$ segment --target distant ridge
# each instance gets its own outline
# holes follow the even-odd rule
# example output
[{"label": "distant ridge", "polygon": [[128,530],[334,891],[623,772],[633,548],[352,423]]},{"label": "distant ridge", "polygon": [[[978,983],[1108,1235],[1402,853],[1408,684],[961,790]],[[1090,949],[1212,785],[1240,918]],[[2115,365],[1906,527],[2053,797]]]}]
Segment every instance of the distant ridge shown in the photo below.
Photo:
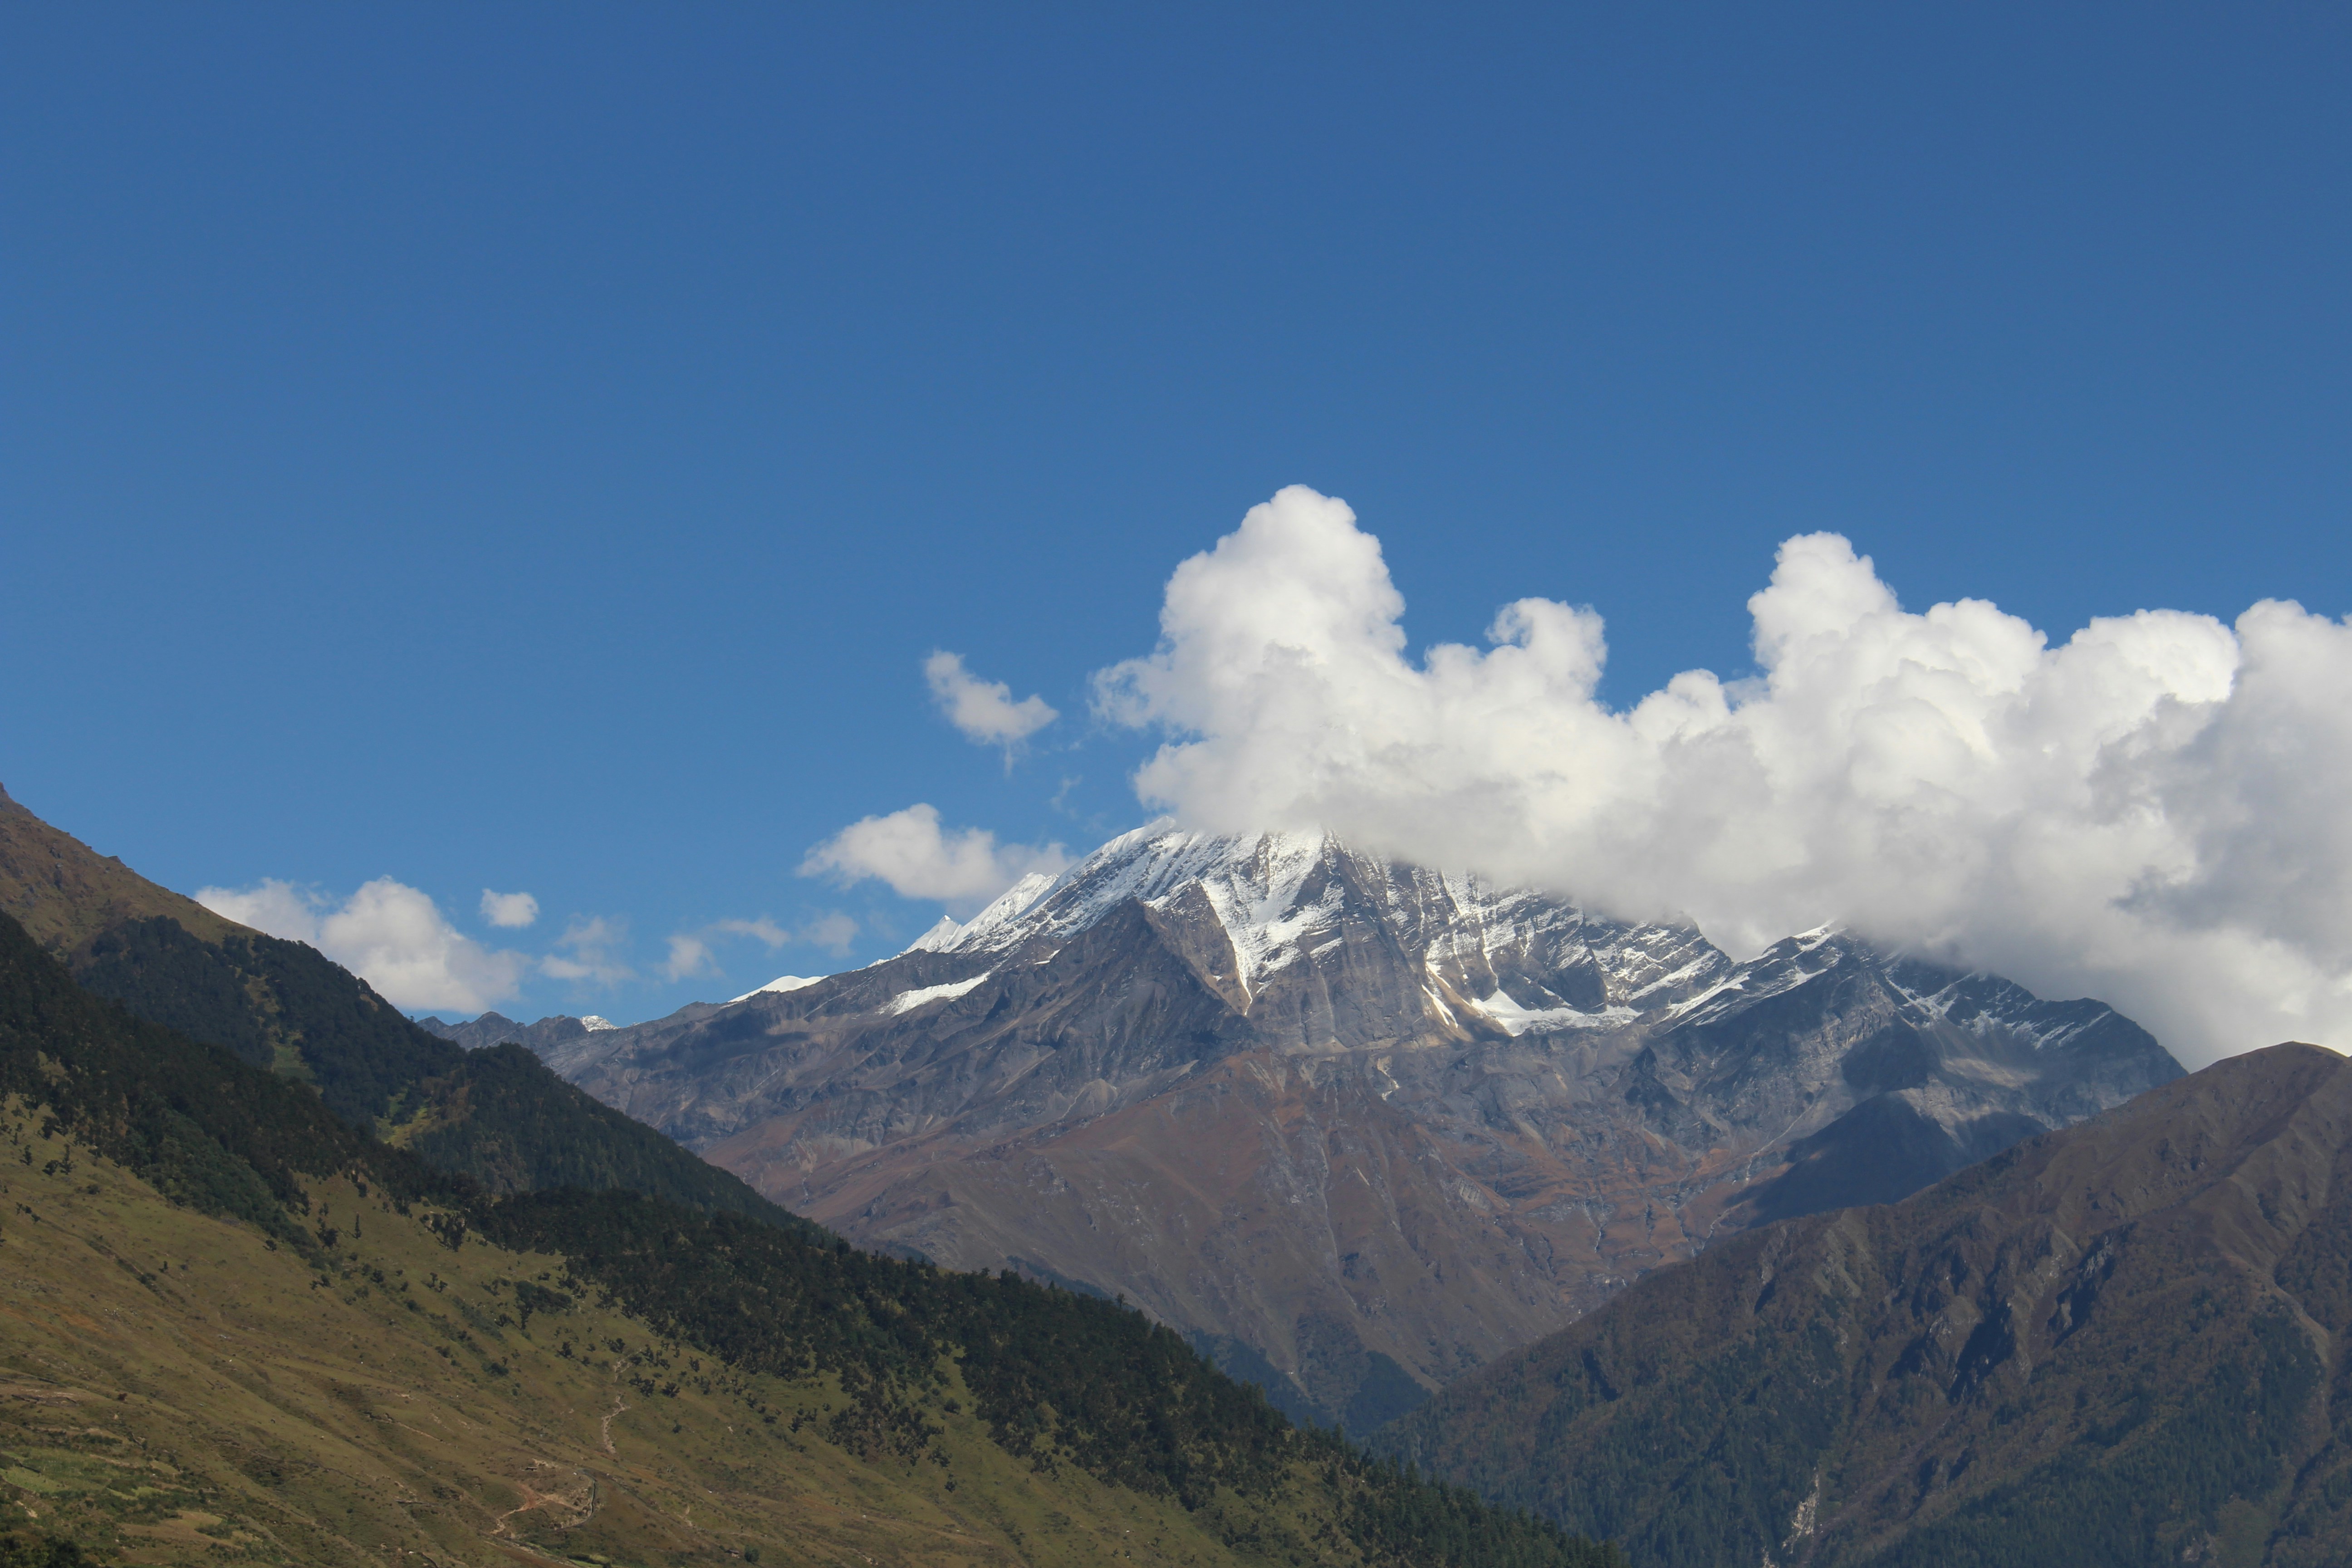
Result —
[{"label": "distant ridge", "polygon": [[593,1031],[589,1023],[579,1017],[561,1015],[545,1017],[527,1026],[492,1011],[454,1025],[430,1016],[414,1020],[425,1032],[470,1050],[511,1042],[541,1054]]}]

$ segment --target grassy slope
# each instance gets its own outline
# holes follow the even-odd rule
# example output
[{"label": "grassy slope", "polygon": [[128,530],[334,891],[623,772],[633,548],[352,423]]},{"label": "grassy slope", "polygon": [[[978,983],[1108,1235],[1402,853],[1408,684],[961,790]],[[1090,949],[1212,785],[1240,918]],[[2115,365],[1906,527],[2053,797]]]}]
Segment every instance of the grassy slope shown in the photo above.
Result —
[{"label": "grassy slope", "polygon": [[[1288,1563],[1291,1552],[1226,1545],[1225,1532],[1255,1531],[1269,1545],[1314,1532],[1318,1482],[1309,1476],[1290,1502],[1255,1507],[1228,1496],[1199,1512],[1099,1482],[1067,1466],[1047,1479],[992,1443],[970,1413],[934,1407],[939,1461],[867,1463],[792,1425],[843,1403],[832,1383],[741,1375],[659,1340],[639,1321],[585,1300],[515,1326],[513,1281],[561,1274],[562,1263],[469,1241],[453,1253],[425,1225],[340,1179],[311,1191],[341,1241],[320,1271],[249,1227],[174,1208],[135,1176],[83,1151],[66,1173],[18,1163],[26,1142],[48,1163],[66,1145],[37,1139],[37,1118],[12,1101],[0,1113],[9,1142],[0,1241],[0,1491],[13,1514],[123,1563],[394,1561],[403,1552],[479,1564],[608,1557],[617,1562],[714,1561],[750,1544],[768,1562],[828,1563]],[[645,1394],[624,1380],[649,1374],[677,1394]]]}]

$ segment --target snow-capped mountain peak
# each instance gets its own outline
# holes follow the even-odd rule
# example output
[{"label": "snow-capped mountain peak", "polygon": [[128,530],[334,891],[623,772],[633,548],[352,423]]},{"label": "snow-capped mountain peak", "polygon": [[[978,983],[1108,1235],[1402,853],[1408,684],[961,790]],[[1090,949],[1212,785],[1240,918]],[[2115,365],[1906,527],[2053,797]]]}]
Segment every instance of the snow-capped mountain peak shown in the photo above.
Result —
[{"label": "snow-capped mountain peak", "polygon": [[1244,1005],[1292,965],[1334,954],[1349,938],[1384,931],[1433,977],[1433,1013],[1458,1023],[1462,1008],[1507,1032],[1615,1026],[1645,1008],[1676,1001],[1717,978],[1729,962],[1688,926],[1632,926],[1589,917],[1574,904],[1531,889],[1493,887],[1479,878],[1399,865],[1320,832],[1198,833],[1162,820],[1118,837],[1056,877],[1028,876],[965,924],[943,920],[908,951],[999,956],[1034,946],[1048,953],[1131,900],[1192,931],[1231,952],[1231,974]]}]

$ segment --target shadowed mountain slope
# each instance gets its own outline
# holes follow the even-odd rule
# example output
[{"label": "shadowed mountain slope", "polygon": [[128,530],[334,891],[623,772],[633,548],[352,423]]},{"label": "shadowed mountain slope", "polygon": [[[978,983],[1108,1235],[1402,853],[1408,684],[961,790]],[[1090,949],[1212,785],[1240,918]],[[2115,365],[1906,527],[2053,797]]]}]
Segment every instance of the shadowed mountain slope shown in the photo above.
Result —
[{"label": "shadowed mountain slope", "polygon": [[528,1563],[1113,1563],[1148,1553],[1207,1568],[1607,1568],[1616,1554],[1369,1461],[1326,1434],[1301,1433],[1137,1312],[1005,1277],[954,1276],[731,1214],[707,1215],[631,1193],[489,1194],[335,1117],[307,1087],[134,1016],[82,989],[11,920],[0,915],[0,1128],[11,1207],[0,1253],[0,1502],[107,1562]]},{"label": "shadowed mountain slope", "polygon": [[1378,1447],[1489,1496],[1624,1540],[1635,1563],[1948,1568],[2061,1562],[2087,1568],[2177,1562],[2313,1568],[2345,1563],[2352,1531],[2352,1063],[2318,1047],[2284,1045],[2227,1060],[2077,1126],[2017,1145],[1899,1204],[1790,1220],[1721,1243],[1693,1262],[1654,1273],[1570,1329],[1460,1382],[1377,1437]]},{"label": "shadowed mountain slope", "polygon": [[1574,1320],[1641,1274],[1760,1219],[1908,1193],[2025,1135],[2079,1120],[2179,1072],[2147,1034],[2096,1002],[2045,1003],[2008,982],[1890,958],[1843,934],[1814,931],[1737,964],[1688,926],[1614,922],[1549,896],[1392,863],[1317,836],[1201,837],[1159,826],[1118,838],[1059,878],[1027,880],[963,927],[948,921],[902,955],[862,970],[625,1028],[573,1034],[544,1052],[562,1075],[853,1238],[964,1268],[1008,1268],[1137,1300],[1299,1414],[1361,1431],[1405,1409],[1428,1389]]},{"label": "shadowed mountain slope", "polygon": [[418,1027],[362,982],[309,946],[240,927],[103,858],[0,794],[0,899],[47,952],[65,962],[81,985],[145,1018],[309,1086],[336,1116],[409,1145],[436,1167],[469,1175],[497,1192],[559,1185],[625,1186],[707,1211],[734,1211],[788,1227],[805,1224],[726,1172],[570,1086],[523,1050],[478,1055]]}]

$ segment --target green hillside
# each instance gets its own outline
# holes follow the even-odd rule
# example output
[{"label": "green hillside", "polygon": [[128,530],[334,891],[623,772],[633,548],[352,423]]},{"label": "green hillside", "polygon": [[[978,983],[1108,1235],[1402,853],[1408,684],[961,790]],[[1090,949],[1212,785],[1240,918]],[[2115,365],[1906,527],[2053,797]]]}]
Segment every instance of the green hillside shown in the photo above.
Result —
[{"label": "green hillside", "polygon": [[1691,1568],[1853,1564],[1877,1568],[2130,1568],[2158,1562],[2328,1568],[2352,1560],[2352,1063],[2313,1046],[2283,1046],[2222,1062],[2084,1124],[2021,1144],[1899,1204],[1786,1221],[1647,1277],[1589,1319],[1460,1382],[1375,1437],[1380,1449],[1576,1530],[1623,1539],[1633,1562]]},{"label": "green hillside", "polygon": [[0,918],[0,1131],[10,1142],[0,1261],[0,1496],[25,1523],[110,1562],[529,1562],[1085,1563],[1583,1568],[1616,1555],[1366,1458],[1330,1435],[1299,1431],[1135,1311],[1013,1279],[965,1276],[857,1253],[822,1235],[626,1193],[495,1194],[341,1120],[306,1084],[178,1035],[83,990],[13,921]]}]

